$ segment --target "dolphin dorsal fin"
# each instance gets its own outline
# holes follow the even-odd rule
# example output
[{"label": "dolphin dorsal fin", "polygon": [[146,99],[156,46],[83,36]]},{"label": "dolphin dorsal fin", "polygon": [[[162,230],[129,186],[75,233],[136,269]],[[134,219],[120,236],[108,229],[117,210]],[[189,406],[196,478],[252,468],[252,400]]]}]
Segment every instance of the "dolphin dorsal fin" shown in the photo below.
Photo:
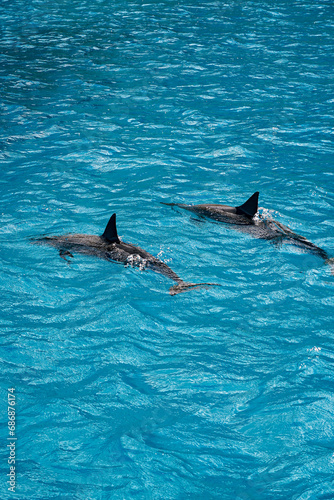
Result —
[{"label": "dolphin dorsal fin", "polygon": [[104,238],[109,242],[113,242],[120,243],[120,241],[117,233],[116,222],[116,214],[114,213],[110,218],[108,223],[102,236]]},{"label": "dolphin dorsal fin", "polygon": [[258,210],[258,202],[259,192],[255,192],[245,203],[240,206],[236,207],[242,213],[249,217],[253,217],[256,213]]}]

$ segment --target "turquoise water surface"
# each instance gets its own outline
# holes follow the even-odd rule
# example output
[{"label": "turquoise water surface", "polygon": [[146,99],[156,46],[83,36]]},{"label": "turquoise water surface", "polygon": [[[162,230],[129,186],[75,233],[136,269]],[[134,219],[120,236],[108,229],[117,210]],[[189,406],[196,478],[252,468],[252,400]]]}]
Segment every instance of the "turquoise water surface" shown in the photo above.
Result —
[{"label": "turquoise water surface", "polygon": [[[197,219],[192,213],[165,206],[160,202],[242,204],[255,190],[260,192],[260,214],[279,221],[334,256],[333,106],[334,102],[334,9],[332,0],[269,1],[125,0],[3,0],[0,9],[1,186],[0,209],[1,428],[0,499],[147,500],[326,500],[334,498],[334,387],[333,275],[323,259],[288,245],[276,246],[222,224]],[[218,283],[222,286],[168,295],[172,281],[162,275],[78,254],[67,263],[54,248],[30,245],[30,238],[68,233],[102,234],[110,216],[116,212],[119,236],[157,256],[186,281]],[[14,459],[14,491],[9,491],[10,458]]]}]

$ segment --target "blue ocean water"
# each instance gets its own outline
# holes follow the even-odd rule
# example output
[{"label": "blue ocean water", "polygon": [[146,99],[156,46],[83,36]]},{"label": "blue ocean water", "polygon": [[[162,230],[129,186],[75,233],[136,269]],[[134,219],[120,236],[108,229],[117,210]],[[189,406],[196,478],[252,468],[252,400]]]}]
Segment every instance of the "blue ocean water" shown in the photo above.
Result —
[{"label": "blue ocean water", "polygon": [[[334,497],[334,389],[333,274],[323,260],[286,244],[280,248],[221,224],[197,220],[188,212],[166,206],[160,202],[242,204],[254,191],[260,191],[260,214],[277,219],[334,256],[333,226],[334,8],[331,0],[188,1],[60,0],[2,0],[0,9],[1,171],[0,223],[1,414],[1,499],[160,500],[326,500]],[[222,286],[169,296],[170,280],[158,274],[75,254],[71,263],[65,262],[54,248],[31,246],[29,239],[44,234],[84,233],[100,235],[113,212],[117,213],[119,237],[157,255],[186,281],[218,283]],[[15,476],[15,493],[9,491],[8,388],[15,389]]]}]

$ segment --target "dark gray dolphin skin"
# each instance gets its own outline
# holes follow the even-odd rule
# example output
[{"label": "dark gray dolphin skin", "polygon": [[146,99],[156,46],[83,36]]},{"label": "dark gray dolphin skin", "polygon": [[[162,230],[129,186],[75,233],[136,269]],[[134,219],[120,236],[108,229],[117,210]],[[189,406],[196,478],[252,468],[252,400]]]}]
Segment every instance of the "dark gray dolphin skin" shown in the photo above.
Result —
[{"label": "dark gray dolphin skin", "polygon": [[118,237],[116,225],[116,214],[113,214],[110,219],[102,235],[70,234],[59,236],[47,236],[29,240],[34,244],[44,244],[52,246],[58,249],[61,257],[67,260],[69,257],[73,257],[71,251],[92,256],[110,261],[114,261],[129,265],[135,266],[141,269],[149,269],[159,273],[178,283],[170,288],[170,294],[175,295],[187,290],[210,286],[221,286],[213,283],[202,283],[198,284],[185,282],[170,268],[164,263],[146,251],[134,245],[123,242]]},{"label": "dark gray dolphin skin", "polygon": [[201,217],[206,217],[216,221],[231,224],[239,231],[251,234],[253,237],[268,240],[277,245],[285,243],[291,244],[300,248],[305,251],[315,254],[322,258],[329,264],[333,265],[334,259],[330,259],[326,251],[309,241],[304,237],[295,233],[289,228],[278,222],[272,219],[266,219],[259,215],[255,217],[258,211],[258,202],[259,192],[255,192],[246,202],[239,206],[235,207],[217,204],[209,204],[191,205],[172,203],[162,203],[171,206],[176,206],[194,213]]}]

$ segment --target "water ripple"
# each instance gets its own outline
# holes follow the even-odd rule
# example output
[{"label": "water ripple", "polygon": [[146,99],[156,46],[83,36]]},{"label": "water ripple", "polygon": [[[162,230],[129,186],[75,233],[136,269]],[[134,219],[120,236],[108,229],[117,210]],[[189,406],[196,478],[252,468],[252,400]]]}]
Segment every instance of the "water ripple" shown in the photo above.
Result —
[{"label": "water ripple", "polygon": [[[158,499],[282,499],[330,498],[332,494],[333,404],[332,340],[333,276],[323,261],[287,245],[280,248],[222,225],[190,217],[189,213],[164,206],[159,202],[239,204],[259,189],[261,213],[290,227],[333,255],[333,175],[332,171],[333,37],[332,6],[330,0],[290,2],[150,2],[55,2],[4,1],[0,13],[3,23],[0,62],[1,251],[1,350],[3,394],[13,385],[17,392],[17,493],[21,498],[118,499],[147,498]],[[67,264],[54,249],[30,245],[29,238],[44,234],[84,233],[100,234],[115,211],[120,237],[157,255],[186,281],[217,282],[222,286],[169,297],[169,279],[157,274],[77,255]],[[1,472],[7,475],[7,457],[3,450]],[[7,482],[2,481],[1,498],[8,498]]]}]

